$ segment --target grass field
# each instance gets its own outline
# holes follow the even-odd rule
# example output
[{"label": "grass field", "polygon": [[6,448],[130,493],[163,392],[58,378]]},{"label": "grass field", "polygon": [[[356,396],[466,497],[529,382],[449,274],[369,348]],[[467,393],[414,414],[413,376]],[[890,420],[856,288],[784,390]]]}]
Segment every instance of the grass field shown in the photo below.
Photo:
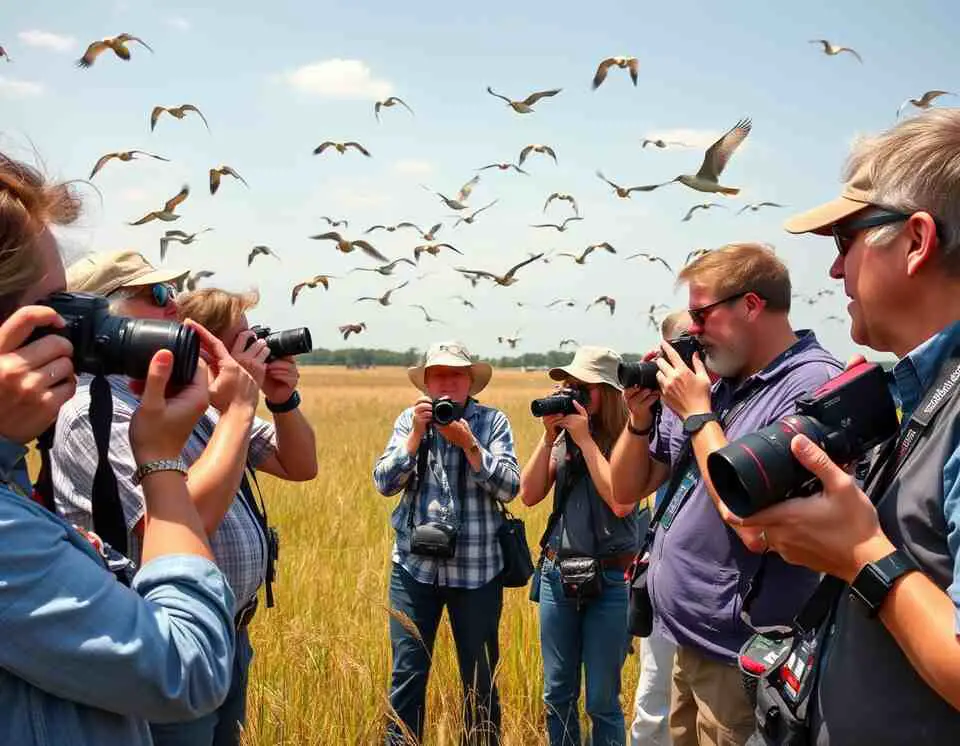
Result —
[{"label": "grass field", "polygon": [[[386,589],[393,535],[388,518],[398,498],[383,498],[372,488],[372,466],[387,442],[396,415],[417,396],[403,370],[387,368],[359,371],[315,367],[302,370],[303,408],[317,430],[321,476],[306,484],[286,484],[266,477],[263,484],[271,521],[280,528],[282,544],[276,608],[260,611],[251,628],[255,654],[250,683],[246,743],[250,746],[378,743],[386,715],[390,659]],[[544,744],[541,659],[539,654],[537,607],[527,599],[527,589],[507,589],[501,627],[501,665],[499,676],[506,746]],[[460,685],[449,626],[445,620],[437,640],[428,695],[428,728],[425,744],[456,744]],[[529,413],[529,401],[550,388],[545,374],[498,371],[480,400],[507,412],[512,424],[521,465],[543,431]],[[548,500],[531,510],[515,501],[516,513],[526,521],[529,541],[537,542],[549,511]],[[636,658],[630,656],[624,669],[623,704],[628,714],[637,677]]]}]

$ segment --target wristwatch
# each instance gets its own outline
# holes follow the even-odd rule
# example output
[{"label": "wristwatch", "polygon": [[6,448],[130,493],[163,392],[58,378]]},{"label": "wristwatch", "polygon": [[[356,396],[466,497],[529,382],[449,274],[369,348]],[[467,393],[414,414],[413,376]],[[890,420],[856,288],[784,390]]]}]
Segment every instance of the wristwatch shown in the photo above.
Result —
[{"label": "wristwatch", "polygon": [[869,563],[860,570],[850,587],[850,595],[864,604],[870,616],[876,616],[883,602],[898,578],[907,573],[920,570],[919,566],[905,553],[901,550],[897,550],[875,562]]},{"label": "wristwatch", "polygon": [[301,403],[301,399],[298,391],[294,390],[290,396],[285,402],[277,403],[273,403],[268,400],[266,402],[266,407],[271,413],[278,414],[290,412],[298,407]]},{"label": "wristwatch", "polygon": [[164,471],[176,471],[186,476],[189,471],[185,462],[181,457],[177,459],[160,459],[146,462],[139,465],[134,474],[132,480],[134,485],[140,485],[145,477],[152,474]]},{"label": "wristwatch", "polygon": [[683,420],[683,430],[686,434],[691,435],[695,434],[701,430],[708,422],[719,422],[718,416],[712,412],[691,414]]}]

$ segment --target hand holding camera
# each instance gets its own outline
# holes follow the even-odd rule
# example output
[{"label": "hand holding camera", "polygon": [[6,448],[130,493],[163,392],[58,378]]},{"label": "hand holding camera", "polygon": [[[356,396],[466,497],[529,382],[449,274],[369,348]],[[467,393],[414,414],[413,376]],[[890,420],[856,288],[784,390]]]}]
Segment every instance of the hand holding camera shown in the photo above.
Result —
[{"label": "hand holding camera", "polygon": [[259,396],[259,386],[251,374],[239,364],[218,338],[202,326],[188,319],[185,324],[195,331],[202,344],[202,355],[208,366],[210,403],[222,414],[235,401],[248,403],[255,407]]},{"label": "hand holding camera", "polygon": [[689,362],[684,359],[670,343],[665,341],[662,345],[664,355],[655,360],[658,370],[657,379],[664,403],[679,417],[683,419],[692,414],[711,412],[711,382],[706,369],[698,353],[693,351]]}]

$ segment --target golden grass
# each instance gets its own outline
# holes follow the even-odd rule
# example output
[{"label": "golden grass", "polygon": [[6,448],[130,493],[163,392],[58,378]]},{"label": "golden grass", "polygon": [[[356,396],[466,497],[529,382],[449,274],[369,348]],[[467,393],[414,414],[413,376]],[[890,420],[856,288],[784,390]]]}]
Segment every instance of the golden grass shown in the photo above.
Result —
[{"label": "golden grass", "polygon": [[[302,370],[303,409],[317,429],[321,477],[306,484],[290,484],[264,477],[263,485],[271,522],[280,528],[282,542],[276,608],[260,611],[251,627],[255,656],[250,678],[246,745],[378,744],[386,718],[390,663],[387,603],[387,583],[393,534],[388,518],[398,498],[383,498],[373,489],[371,471],[390,434],[394,419],[417,395],[403,371],[392,367],[362,371],[315,367]],[[504,726],[504,746],[543,744],[542,674],[536,605],[528,600],[528,589],[507,589],[501,626],[501,662],[499,677]],[[437,638],[428,695],[428,724],[425,744],[443,745],[457,743],[460,685],[449,625],[444,620]],[[506,412],[511,420],[521,465],[541,434],[540,424],[529,415],[529,400],[551,388],[545,374],[498,371],[481,400]],[[529,541],[536,544],[549,512],[549,500],[530,510],[515,502],[516,513],[526,521]],[[628,657],[623,679],[623,704],[629,722],[637,674],[636,657]]]}]

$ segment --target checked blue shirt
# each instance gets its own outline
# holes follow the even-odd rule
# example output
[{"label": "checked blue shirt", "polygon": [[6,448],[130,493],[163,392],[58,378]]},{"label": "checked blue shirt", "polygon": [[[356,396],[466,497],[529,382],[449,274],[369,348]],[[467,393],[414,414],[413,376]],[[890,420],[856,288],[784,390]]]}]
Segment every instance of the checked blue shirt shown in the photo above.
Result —
[{"label": "checked blue shirt", "polygon": [[[406,451],[406,442],[412,427],[412,407],[402,412],[396,420],[391,438],[373,473],[376,489],[383,495],[390,496],[405,491],[392,515],[391,521],[397,535],[393,550],[393,562],[399,564],[418,582],[467,589],[479,588],[492,580],[503,570],[503,560],[496,533],[503,520],[494,501],[508,502],[518,495],[520,485],[519,468],[515,454],[512,432],[508,419],[501,411],[471,401],[466,406],[464,417],[480,447],[481,467],[476,473],[463,458],[461,449],[434,433],[423,488],[414,496],[406,487],[415,477],[417,459]],[[415,525],[442,518],[445,509],[449,511],[444,519],[459,527],[455,556],[447,561],[409,553],[408,511],[415,497],[416,501]],[[465,499],[461,502],[456,493],[461,464],[467,469]]]}]

